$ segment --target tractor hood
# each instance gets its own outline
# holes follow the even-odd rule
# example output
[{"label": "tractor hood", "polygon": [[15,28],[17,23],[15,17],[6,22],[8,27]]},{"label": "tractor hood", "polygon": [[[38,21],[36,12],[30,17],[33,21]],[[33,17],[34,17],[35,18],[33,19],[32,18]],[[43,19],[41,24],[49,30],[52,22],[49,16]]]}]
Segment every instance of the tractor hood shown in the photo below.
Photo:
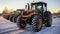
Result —
[{"label": "tractor hood", "polygon": [[31,17],[35,14],[38,14],[38,11],[36,10],[30,10],[22,12],[22,18],[27,18]]}]

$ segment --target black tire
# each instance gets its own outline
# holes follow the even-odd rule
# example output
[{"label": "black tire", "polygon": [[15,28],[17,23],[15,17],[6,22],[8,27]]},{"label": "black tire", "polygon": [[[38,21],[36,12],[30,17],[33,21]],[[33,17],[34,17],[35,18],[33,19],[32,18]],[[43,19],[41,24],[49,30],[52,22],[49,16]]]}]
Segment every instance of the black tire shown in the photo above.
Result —
[{"label": "black tire", "polygon": [[10,15],[9,17],[8,15],[7,20],[9,20]]},{"label": "black tire", "polygon": [[13,22],[16,23],[15,16],[13,18]]},{"label": "black tire", "polygon": [[13,18],[13,22],[16,23],[17,19],[18,16],[14,16]]},{"label": "black tire", "polygon": [[49,12],[47,12],[45,17],[46,17],[47,20],[46,21],[45,26],[47,27],[51,27],[52,23],[52,14]]},{"label": "black tire", "polygon": [[[18,16],[17,21],[16,20],[17,26],[21,29],[25,29],[26,25],[26,23],[22,21],[21,20],[21,16]],[[22,26],[22,24],[23,24],[23,25]]]},{"label": "black tire", "polygon": [[12,16],[10,16],[9,19],[12,23],[13,22],[12,18],[14,17]]},{"label": "black tire", "polygon": [[[41,30],[42,28],[42,17],[40,15],[36,15],[33,17],[32,24],[33,31],[37,32]],[[38,22],[39,19],[41,22]],[[39,28],[38,26],[39,24]]]}]

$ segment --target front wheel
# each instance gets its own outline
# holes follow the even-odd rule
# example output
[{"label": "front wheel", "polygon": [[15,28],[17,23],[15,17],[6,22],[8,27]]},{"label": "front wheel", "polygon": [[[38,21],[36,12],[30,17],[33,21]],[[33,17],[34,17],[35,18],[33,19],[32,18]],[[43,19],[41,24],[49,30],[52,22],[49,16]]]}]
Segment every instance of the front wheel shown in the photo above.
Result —
[{"label": "front wheel", "polygon": [[16,23],[17,17],[15,15],[13,18],[13,22]]},{"label": "front wheel", "polygon": [[39,15],[35,15],[33,18],[32,22],[33,28],[32,26],[33,30],[33,31],[37,32],[41,30],[42,28],[42,17]]},{"label": "front wheel", "polygon": [[12,18],[14,17],[12,16],[10,16],[9,19],[12,23],[13,22]]},{"label": "front wheel", "polygon": [[16,22],[18,27],[22,29],[24,29],[26,27],[26,23],[22,21],[21,22],[21,17],[19,15]]}]

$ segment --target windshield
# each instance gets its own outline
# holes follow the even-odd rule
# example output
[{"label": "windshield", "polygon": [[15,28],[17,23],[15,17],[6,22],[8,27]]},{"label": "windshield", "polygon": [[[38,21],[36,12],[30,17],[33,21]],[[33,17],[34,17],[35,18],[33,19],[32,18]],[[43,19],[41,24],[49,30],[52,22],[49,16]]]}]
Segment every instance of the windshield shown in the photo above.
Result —
[{"label": "windshield", "polygon": [[42,9],[42,4],[35,4],[31,6],[32,10],[38,10]]},{"label": "windshield", "polygon": [[16,11],[20,13],[22,12],[20,11]]}]

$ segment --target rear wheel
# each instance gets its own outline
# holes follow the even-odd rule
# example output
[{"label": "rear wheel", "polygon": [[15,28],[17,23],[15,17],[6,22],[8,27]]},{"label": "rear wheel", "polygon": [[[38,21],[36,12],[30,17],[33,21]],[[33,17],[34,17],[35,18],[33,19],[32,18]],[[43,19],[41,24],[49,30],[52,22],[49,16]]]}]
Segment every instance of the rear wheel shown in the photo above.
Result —
[{"label": "rear wheel", "polygon": [[21,17],[20,16],[18,17],[16,22],[18,27],[22,29],[24,29],[26,27],[26,23],[22,21],[21,22]]},{"label": "rear wheel", "polygon": [[45,24],[46,27],[51,27],[52,23],[52,17],[51,13],[48,12],[46,18],[47,20]]},{"label": "rear wheel", "polygon": [[42,28],[42,20],[41,16],[37,15],[36,14],[33,18],[32,22],[33,28],[32,26],[33,30],[33,31],[37,32],[41,30]]}]

